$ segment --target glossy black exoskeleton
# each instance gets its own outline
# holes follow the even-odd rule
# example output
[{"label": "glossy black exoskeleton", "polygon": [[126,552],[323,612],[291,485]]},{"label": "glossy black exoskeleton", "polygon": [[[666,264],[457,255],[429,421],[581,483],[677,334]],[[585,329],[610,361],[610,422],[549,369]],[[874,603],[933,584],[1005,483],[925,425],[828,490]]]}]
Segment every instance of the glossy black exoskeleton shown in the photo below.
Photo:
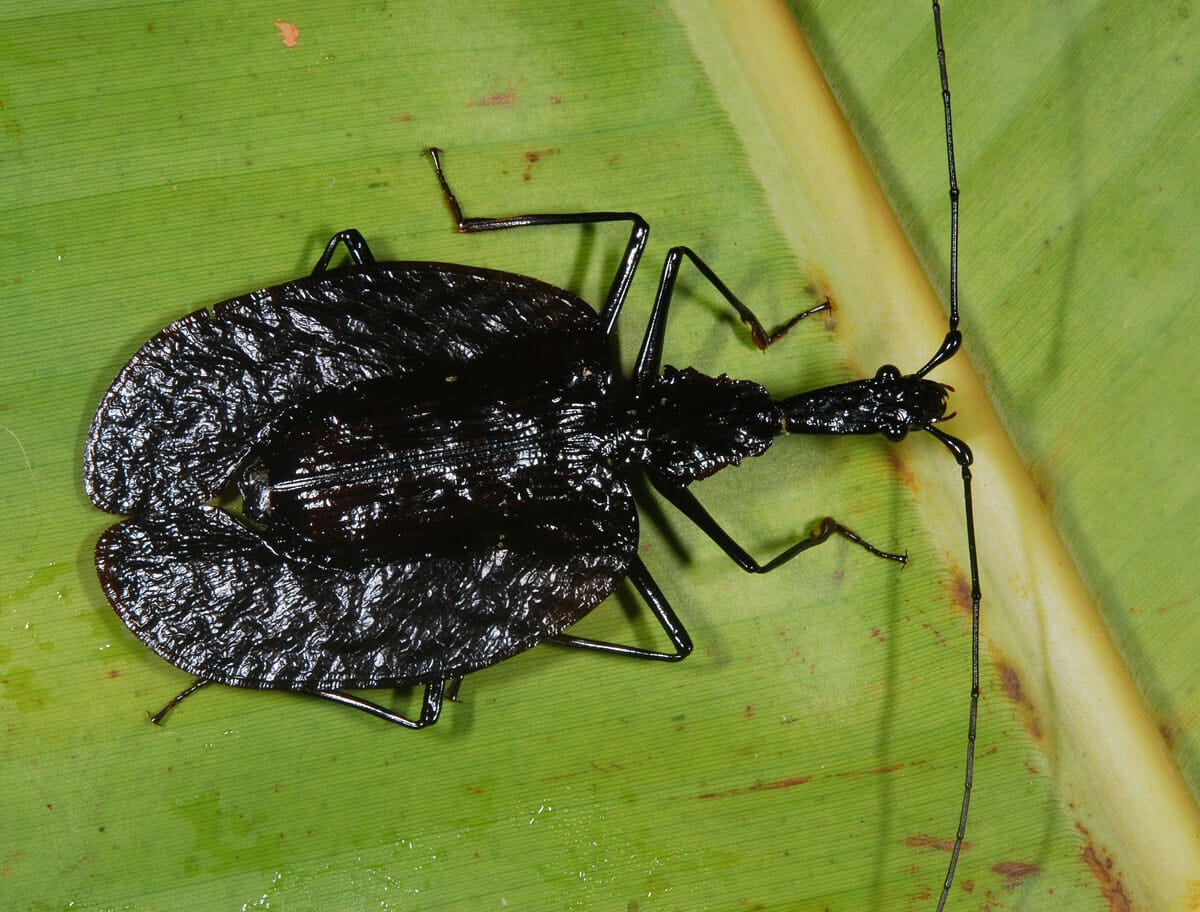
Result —
[{"label": "glossy black exoskeleton", "polygon": [[[434,722],[443,684],[548,640],[661,659],[683,658],[692,643],[636,553],[639,525],[628,473],[645,470],[651,482],[749,570],[764,569],[725,535],[687,490],[689,483],[766,450],[779,432],[885,433],[894,438],[943,416],[946,390],[937,383],[884,368],[876,378],[777,401],[756,383],[659,366],[667,311],[678,265],[689,257],[737,308],[763,345],[774,339],[690,249],[672,250],[628,395],[616,394],[609,339],[647,236],[647,225],[632,212],[466,220],[443,177],[443,189],[462,230],[626,220],[635,226],[610,297],[599,314],[572,294],[525,277],[450,264],[377,262],[355,230],[333,237],[311,276],[185,316],[149,341],[122,371],[98,408],[85,455],[86,490],[100,508],[134,517],[106,531],[96,548],[100,580],[121,618],[155,651],[206,682],[317,693],[418,683],[427,686],[421,718],[413,721],[347,694],[334,697],[406,725]],[[563,633],[628,577],[655,612],[675,647],[669,654],[587,641]],[[233,486],[243,497],[240,519],[210,503]],[[347,269],[328,268],[340,244],[354,261]],[[807,538],[767,566],[773,567],[818,541]],[[846,530],[828,521],[820,537]]]},{"label": "glossy black exoskeleton", "polygon": [[[976,625],[966,790],[950,876],[961,845],[970,787],[978,685],[978,590],[967,446],[935,426],[945,416],[947,387],[925,376],[957,352],[957,195],[939,11],[934,7],[946,118],[952,201],[951,326],[938,352],[913,375],[885,365],[872,377],[778,400],[756,383],[661,365],[666,324],[678,270],[687,259],[735,310],[764,349],[820,304],[770,333],[704,261],[686,246],[670,250],[630,385],[617,384],[610,342],[648,236],[648,224],[632,211],[466,218],[446,181],[436,148],[428,152],[460,232],[620,222],[633,226],[624,254],[600,312],[568,292],[529,278],[475,267],[425,262],[378,262],[355,229],[334,235],[309,276],[198,311],[171,324],[136,353],[105,395],[91,426],[84,459],[85,489],[98,508],[131,517],[104,532],[95,550],[99,577],[110,602],[135,636],[198,680],[154,718],[205,683],[307,692],[415,729],[437,720],[446,683],[545,642],[657,660],[681,660],[693,643],[638,554],[638,517],[630,479],[638,472],[747,572],[768,572],[836,533],[892,561],[905,558],[878,550],[832,519],[766,563],[759,563],[714,520],[689,489],[690,483],[764,452],[779,434],[880,434],[896,442],[913,429],[932,433],[953,453],[963,477]],[[644,599],[674,647],[665,652],[581,638],[565,632],[627,579]],[[343,690],[424,685],[421,713],[414,720]],[[221,508],[233,491],[241,495],[240,516]],[[352,263],[330,268],[343,245]]]}]

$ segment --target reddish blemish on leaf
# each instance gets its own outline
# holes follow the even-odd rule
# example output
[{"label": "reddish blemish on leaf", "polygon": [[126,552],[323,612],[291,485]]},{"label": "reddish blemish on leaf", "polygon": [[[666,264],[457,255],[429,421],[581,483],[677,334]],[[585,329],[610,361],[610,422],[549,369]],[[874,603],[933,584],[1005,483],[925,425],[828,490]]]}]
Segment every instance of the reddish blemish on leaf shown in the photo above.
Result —
[{"label": "reddish blemish on leaf", "polygon": [[1007,662],[998,661],[996,665],[1001,685],[1009,699],[1021,710],[1026,729],[1034,739],[1041,739],[1043,727],[1036,709],[1029,698],[1024,692],[1022,680],[1017,670]]},{"label": "reddish blemish on leaf", "polygon": [[1025,879],[1041,872],[1041,867],[1035,864],[1019,862],[1001,862],[992,866],[992,870],[1005,879],[1004,888],[1008,890],[1015,889]]},{"label": "reddish blemish on leaf", "polygon": [[1101,858],[1095,849],[1089,845],[1083,850],[1082,857],[1099,883],[1101,891],[1107,901],[1112,912],[1132,912],[1133,907],[1129,898],[1124,892],[1123,885],[1115,875],[1112,869],[1113,863],[1111,858]]},{"label": "reddish blemish on leaf", "polygon": [[[940,851],[949,852],[953,850],[954,840],[931,836],[926,835],[909,837],[905,839],[905,845],[910,847],[919,848],[932,848]],[[970,849],[970,843],[965,841],[962,847],[964,851]]]},{"label": "reddish blemish on leaf", "polygon": [[299,32],[297,27],[291,23],[280,21],[274,23],[280,33],[284,46],[288,48],[293,48],[297,45]]},{"label": "reddish blemish on leaf", "polygon": [[892,448],[887,451],[887,456],[896,477],[904,486],[915,493],[918,489],[916,478],[909,464],[903,459],[903,455],[898,448]]},{"label": "reddish blemish on leaf", "polygon": [[559,150],[553,148],[539,151],[535,150],[527,151],[524,156],[526,161],[526,166],[523,173],[523,179],[528,182],[531,178],[533,166],[544,156],[555,153]]},{"label": "reddish blemish on leaf", "polygon": [[870,776],[894,772],[904,768],[907,764],[903,762],[898,762],[893,764],[883,766],[864,770],[846,771],[837,772],[834,775],[838,777],[849,778],[856,778],[866,776]]},{"label": "reddish blemish on leaf", "polygon": [[514,87],[510,87],[504,91],[490,94],[478,100],[467,103],[467,107],[510,106],[515,105],[517,98]]},{"label": "reddish blemish on leaf", "polygon": [[742,788],[735,788],[717,792],[702,793],[695,797],[702,799],[707,799],[737,796],[756,792],[786,788],[807,783],[813,778],[809,776],[799,776],[767,783],[758,783],[754,785]]},{"label": "reddish blemish on leaf", "polygon": [[973,613],[973,603],[971,582],[969,578],[959,573],[955,573],[953,580],[953,589],[956,603],[963,612],[969,616]]}]

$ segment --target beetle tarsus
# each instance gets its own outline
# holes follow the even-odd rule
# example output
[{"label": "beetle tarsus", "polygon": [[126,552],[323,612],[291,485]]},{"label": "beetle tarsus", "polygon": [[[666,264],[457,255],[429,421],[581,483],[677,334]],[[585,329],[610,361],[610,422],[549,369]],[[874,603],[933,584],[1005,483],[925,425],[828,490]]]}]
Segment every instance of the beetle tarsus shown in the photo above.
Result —
[{"label": "beetle tarsus", "polygon": [[821,544],[837,533],[877,557],[897,562],[903,565],[907,563],[907,555],[888,552],[874,546],[857,534],[831,517],[826,517],[809,535],[790,546],[769,561],[761,564],[717,522],[690,489],[651,478],[653,486],[716,544],[740,567],[747,572],[760,574],[771,572],[806,551]]},{"label": "beetle tarsus", "polygon": [[161,709],[149,718],[153,724],[161,726],[165,718],[171,710],[186,698],[201,688],[213,682],[202,678],[197,678],[190,686],[178,694]]}]

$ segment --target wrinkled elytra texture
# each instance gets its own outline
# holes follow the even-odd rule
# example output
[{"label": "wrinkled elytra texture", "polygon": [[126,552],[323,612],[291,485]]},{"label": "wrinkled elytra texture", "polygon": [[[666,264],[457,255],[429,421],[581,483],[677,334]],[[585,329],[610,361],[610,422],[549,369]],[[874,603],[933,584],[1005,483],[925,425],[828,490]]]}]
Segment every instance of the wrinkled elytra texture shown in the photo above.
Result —
[{"label": "wrinkled elytra texture", "polygon": [[[266,541],[217,508],[201,507],[172,516],[128,520],[109,529],[96,548],[103,586],[125,624],[151,649],[198,677],[238,686],[290,689],[359,688],[440,681],[494,664],[561,631],[598,604],[625,575],[631,543],[626,535],[618,547],[557,559],[537,551],[480,546],[409,560],[364,562],[354,569],[316,567],[282,558]],[[636,529],[636,514],[620,509],[614,516]]]},{"label": "wrinkled elytra texture", "polygon": [[[149,341],[119,374],[93,420],[85,455],[85,486],[97,507],[134,516],[105,532],[97,546],[97,566],[105,593],[129,628],[159,655],[201,678],[241,686],[305,690],[436,682],[493,664],[564,630],[598,604],[624,577],[637,547],[637,514],[627,482],[613,474],[611,417],[602,405],[611,375],[606,341],[593,310],[569,293],[521,276],[445,264],[393,263],[325,273],[247,295],[178,320]],[[342,548],[310,548],[257,531],[209,505],[250,462],[280,463],[301,439],[312,444],[313,459],[288,466],[297,493],[315,497],[316,525],[341,539]],[[427,516],[442,534],[374,539],[355,553],[354,525],[376,522],[371,505],[392,510],[395,528]],[[421,431],[408,419],[362,406],[376,400],[421,403],[440,432]],[[381,473],[370,465],[370,447],[403,438],[409,459],[394,458]],[[357,420],[361,426],[340,443],[338,435]]]},{"label": "wrinkled elytra texture", "polygon": [[496,345],[537,333],[554,338],[585,332],[601,342],[595,314],[589,306],[563,290],[523,277],[447,264],[391,263],[356,271],[332,271],[248,294],[179,319],[147,342],[120,373],[101,402],[91,426],[84,457],[84,484],[95,505],[110,512],[128,514],[202,503],[216,496],[258,441],[285,410],[322,391],[385,376],[400,377],[427,369],[451,372],[481,358],[496,357]]}]

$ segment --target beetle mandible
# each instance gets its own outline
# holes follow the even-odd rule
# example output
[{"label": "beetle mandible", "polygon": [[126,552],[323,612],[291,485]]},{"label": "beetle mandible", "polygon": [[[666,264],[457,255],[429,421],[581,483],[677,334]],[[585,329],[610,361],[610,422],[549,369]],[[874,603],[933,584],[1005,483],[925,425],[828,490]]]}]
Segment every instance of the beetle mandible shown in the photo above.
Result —
[{"label": "beetle mandible", "polygon": [[[688,260],[734,310],[763,350],[826,303],[800,313],[771,332],[694,250],[682,246],[669,251],[629,386],[621,387],[609,345],[650,230],[637,213],[616,211],[467,218],[447,181],[438,149],[427,150],[459,232],[617,222],[631,226],[627,244],[600,312],[568,292],[527,277],[454,264],[376,261],[362,235],[350,228],[333,236],[309,276],[228,301],[177,320],[144,345],[114,380],[92,420],[84,458],[85,487],[96,507],[129,517],[101,535],[95,557],[104,592],[123,621],[148,647],[197,678],[153,718],[157,722],[184,697],[208,683],[311,693],[414,729],[437,721],[446,684],[544,642],[661,661],[684,659],[693,642],[637,552],[638,520],[630,479],[637,471],[745,571],[766,573],[837,534],[882,558],[904,563],[905,557],[878,549],[832,518],[772,559],[760,564],[719,525],[690,490],[690,483],[767,450],[777,434],[881,434],[893,442],[918,429],[941,440],[961,468],[973,602],[972,679],[965,785],[958,829],[939,909],[946,901],[964,835],[972,778],[978,692],[979,583],[971,501],[971,453],[965,443],[936,427],[945,416],[948,388],[926,376],[958,351],[958,193],[940,8],[933,7],[945,120],[951,200],[950,327],[937,352],[914,374],[886,364],[872,377],[776,400],[758,383],[662,365],[666,322],[679,269]],[[628,579],[661,625],[674,648],[660,651],[578,637],[565,631]],[[420,714],[413,719],[343,690],[423,684]],[[212,504],[233,490],[242,497],[240,516]],[[352,263],[331,269],[341,246]]]}]

